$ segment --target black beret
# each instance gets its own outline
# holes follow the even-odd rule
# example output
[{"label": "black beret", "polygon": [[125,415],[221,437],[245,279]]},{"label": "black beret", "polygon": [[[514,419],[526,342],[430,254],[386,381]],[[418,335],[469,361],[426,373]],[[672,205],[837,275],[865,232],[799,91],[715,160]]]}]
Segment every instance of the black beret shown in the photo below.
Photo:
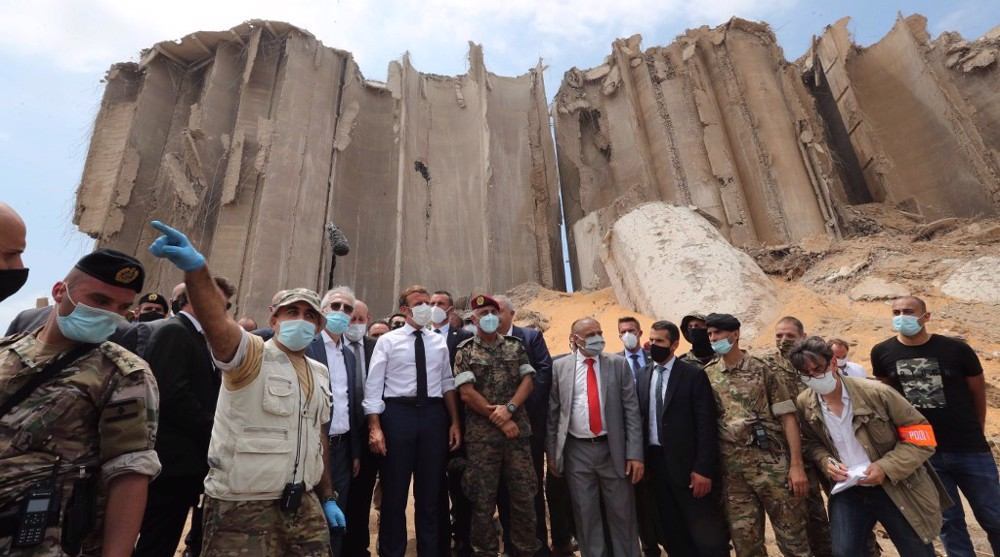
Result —
[{"label": "black beret", "polygon": [[137,259],[118,251],[110,249],[99,249],[79,259],[75,268],[109,285],[130,289],[139,294],[142,290],[144,279],[144,269],[141,263]]},{"label": "black beret", "polygon": [[741,325],[740,321],[737,318],[730,314],[711,313],[706,318],[706,327],[719,329],[726,331],[735,331],[740,329]]},{"label": "black beret", "polygon": [[165,314],[169,309],[169,305],[165,297],[157,293],[149,293],[144,295],[143,295],[139,301],[140,305],[144,303],[152,303],[157,304],[163,307]]}]

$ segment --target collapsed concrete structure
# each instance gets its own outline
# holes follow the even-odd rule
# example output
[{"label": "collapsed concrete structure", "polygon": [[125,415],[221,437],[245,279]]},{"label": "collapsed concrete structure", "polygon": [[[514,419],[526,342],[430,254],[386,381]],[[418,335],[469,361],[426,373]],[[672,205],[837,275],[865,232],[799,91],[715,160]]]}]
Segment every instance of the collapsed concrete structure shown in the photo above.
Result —
[{"label": "collapsed concrete structure", "polygon": [[569,69],[553,105],[564,211],[575,287],[598,288],[611,284],[598,254],[617,218],[643,202],[660,200],[694,207],[736,245],[747,247],[793,243],[823,233],[835,237],[851,227],[840,209],[851,204],[885,201],[927,220],[951,216],[988,216],[1000,213],[1000,71],[996,70],[1000,28],[971,43],[950,32],[931,43],[923,16],[901,17],[883,41],[863,50],[852,43],[843,20],[827,28],[797,64],[787,63],[768,26],[735,18],[722,26],[689,30],[670,45],[642,50],[640,35],[616,41],[605,63],[590,69]]},{"label": "collapsed concrete structure", "polygon": [[[846,207],[875,201],[893,204],[916,220],[997,215],[1000,206],[1000,28],[972,42],[948,32],[932,42],[922,16],[901,17],[883,41],[862,50],[850,41],[846,19],[826,28],[797,63],[787,62],[768,25],[735,18],[722,26],[689,30],[670,45],[642,50],[640,35],[615,41],[610,57],[593,69],[569,69],[551,107],[547,106],[541,65],[516,78],[488,73],[480,46],[470,45],[468,73],[451,78],[415,71],[406,56],[390,65],[386,83],[365,80],[349,53],[324,46],[305,30],[283,23],[255,20],[223,32],[201,32],[148,49],[139,64],[117,64],[111,69],[78,194],[75,222],[101,244],[139,255],[150,267],[150,288],[166,290],[181,277],[171,266],[153,260],[145,250],[155,233],[145,224],[154,217],[181,227],[208,256],[214,271],[238,283],[237,311],[260,317],[274,290],[303,285],[322,290],[335,283],[351,284],[379,315],[394,306],[393,295],[406,283],[419,282],[464,293],[474,289],[501,291],[528,280],[561,290],[565,280],[559,225],[565,221],[574,287],[599,288],[618,282],[620,295],[642,306],[621,284],[635,261],[616,223],[633,209],[653,200],[691,207],[736,247],[755,248],[865,232]],[[335,259],[326,227],[339,225],[353,246],[352,255]],[[634,276],[635,285],[656,278]]]},{"label": "collapsed concrete structure", "polygon": [[[467,292],[475,286],[497,292],[529,280],[560,289],[564,285],[555,161],[541,66],[513,78],[488,73],[479,45],[470,44],[468,74],[452,77],[421,74],[406,58],[390,64],[387,83],[365,80],[349,52],[327,47],[306,31],[282,22],[251,21],[225,32],[198,32],[175,42],[158,43],[137,63],[111,67],[78,194],[75,222],[102,245],[138,255],[149,267],[148,288],[167,292],[180,278],[179,272],[145,252],[156,233],[147,223],[156,218],[180,227],[207,256],[214,272],[232,278],[239,286],[236,302],[238,312],[262,317],[273,292],[285,287],[304,286],[323,290],[333,284],[351,284],[379,315],[389,311],[401,286],[415,282]],[[352,255],[334,260],[325,226],[339,225],[353,246]]]}]

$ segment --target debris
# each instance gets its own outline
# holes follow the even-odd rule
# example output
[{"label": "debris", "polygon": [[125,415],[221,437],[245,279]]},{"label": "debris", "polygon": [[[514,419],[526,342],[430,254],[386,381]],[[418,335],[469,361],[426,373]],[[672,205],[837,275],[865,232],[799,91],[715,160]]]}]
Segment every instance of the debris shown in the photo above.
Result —
[{"label": "debris", "polygon": [[870,301],[889,300],[912,294],[909,289],[899,284],[889,282],[882,278],[878,277],[867,277],[849,291],[849,296],[851,300],[858,301]]},{"label": "debris", "polygon": [[977,302],[1000,305],[1000,257],[990,256],[984,256],[967,262],[955,270],[945,281],[941,287],[941,291],[950,297]]}]

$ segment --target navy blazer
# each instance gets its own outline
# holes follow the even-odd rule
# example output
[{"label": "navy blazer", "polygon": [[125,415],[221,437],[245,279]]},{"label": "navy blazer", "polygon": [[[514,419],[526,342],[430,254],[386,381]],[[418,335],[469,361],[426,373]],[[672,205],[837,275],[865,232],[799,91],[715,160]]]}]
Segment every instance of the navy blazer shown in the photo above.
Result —
[{"label": "navy blazer", "polygon": [[[367,429],[364,425],[364,416],[361,404],[364,396],[364,392],[358,393],[355,387],[356,361],[352,352],[342,340],[341,346],[347,372],[347,386],[349,406],[349,428],[350,454],[351,458],[361,458],[361,451],[363,443],[367,444]],[[307,347],[305,351],[306,356],[322,363],[329,368],[324,341],[324,337],[321,331]]]},{"label": "navy blazer", "polygon": [[[673,364],[667,385],[661,419],[661,446],[671,448],[664,451],[667,478],[677,486],[686,487],[690,482],[691,471],[716,480],[719,472],[718,415],[713,390],[706,374],[700,369],[677,358]],[[642,415],[644,446],[648,443],[649,430],[650,386],[655,363],[651,361],[639,371],[636,387],[640,411]]]},{"label": "navy blazer", "polygon": [[536,329],[513,326],[511,334],[521,340],[527,352],[531,365],[535,369],[534,386],[525,406],[530,418],[535,422],[544,421],[547,417],[547,409],[552,380],[552,359],[542,333]]}]

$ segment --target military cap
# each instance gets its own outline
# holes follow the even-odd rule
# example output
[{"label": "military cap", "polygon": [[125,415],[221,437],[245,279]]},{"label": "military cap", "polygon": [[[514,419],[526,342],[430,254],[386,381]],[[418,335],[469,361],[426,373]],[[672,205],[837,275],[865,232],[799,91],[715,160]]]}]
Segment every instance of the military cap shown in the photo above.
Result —
[{"label": "military cap", "polygon": [[81,258],[76,264],[75,268],[109,285],[131,289],[137,293],[141,293],[144,281],[144,268],[140,261],[124,253],[110,249],[99,249]]},{"label": "military cap", "polygon": [[697,312],[691,312],[683,317],[680,323],[680,330],[684,338],[690,342],[688,327],[691,321],[696,320],[706,321],[706,317],[704,314]]},{"label": "military cap", "polygon": [[726,331],[735,331],[740,329],[741,325],[740,321],[737,318],[730,314],[711,313],[706,318],[706,326]]},{"label": "military cap", "polygon": [[280,292],[280,297],[277,298],[273,306],[273,313],[276,313],[280,308],[296,302],[304,302],[321,314],[322,314],[320,296],[315,292],[305,288],[294,288],[286,290]]},{"label": "military cap", "polygon": [[491,306],[499,310],[499,306],[498,302],[491,297],[486,295],[477,295],[470,300],[470,306],[472,310],[476,310],[485,307]]},{"label": "military cap", "polygon": [[169,312],[169,306],[168,302],[166,298],[160,294],[156,293],[149,293],[142,296],[139,301],[140,305],[144,303],[153,303],[159,305],[164,309],[164,313]]}]

